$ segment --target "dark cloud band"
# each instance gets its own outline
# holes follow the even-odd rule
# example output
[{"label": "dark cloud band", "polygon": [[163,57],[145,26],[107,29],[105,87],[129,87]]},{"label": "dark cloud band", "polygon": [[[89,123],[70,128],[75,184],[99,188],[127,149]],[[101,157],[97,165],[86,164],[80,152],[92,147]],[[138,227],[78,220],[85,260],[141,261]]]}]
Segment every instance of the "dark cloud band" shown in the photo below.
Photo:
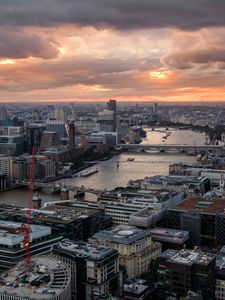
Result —
[{"label": "dark cloud band", "polygon": [[129,0],[37,0],[0,0],[0,25],[31,26],[54,26],[64,24],[75,24],[83,26],[89,25],[98,27],[101,26],[112,27],[122,29],[155,28],[170,27],[174,27],[182,29],[191,30],[203,27],[216,26],[221,26],[225,25],[225,0]]}]

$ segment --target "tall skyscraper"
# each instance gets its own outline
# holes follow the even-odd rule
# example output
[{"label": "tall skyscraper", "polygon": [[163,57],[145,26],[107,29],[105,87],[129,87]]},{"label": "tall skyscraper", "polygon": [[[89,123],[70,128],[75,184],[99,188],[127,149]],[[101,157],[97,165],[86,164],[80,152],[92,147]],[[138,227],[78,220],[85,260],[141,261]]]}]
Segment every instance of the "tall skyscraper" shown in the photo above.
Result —
[{"label": "tall skyscraper", "polygon": [[66,119],[66,117],[65,113],[64,108],[60,107],[57,107],[54,112],[54,116],[56,120],[63,121],[67,120]]},{"label": "tall skyscraper", "polygon": [[0,110],[0,120],[3,120],[8,119],[8,115],[7,110],[8,109],[2,108]]},{"label": "tall skyscraper", "polygon": [[74,150],[75,148],[75,128],[74,123],[72,120],[70,123],[69,121],[66,125],[67,134],[69,139],[68,143],[69,145],[70,150]]},{"label": "tall skyscraper", "polygon": [[117,128],[117,104],[116,100],[110,99],[107,103],[107,109],[113,112],[113,131],[115,132]]},{"label": "tall skyscraper", "polygon": [[154,103],[153,106],[153,113],[157,114],[158,112],[158,103]]}]

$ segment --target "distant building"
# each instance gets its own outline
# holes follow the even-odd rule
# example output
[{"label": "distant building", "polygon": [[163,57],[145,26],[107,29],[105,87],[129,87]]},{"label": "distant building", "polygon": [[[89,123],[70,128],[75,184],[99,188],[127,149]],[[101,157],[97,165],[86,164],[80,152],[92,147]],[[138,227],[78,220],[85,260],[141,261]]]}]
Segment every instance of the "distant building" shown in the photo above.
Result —
[{"label": "distant building", "polygon": [[30,123],[26,129],[26,131],[25,129],[27,141],[26,146],[26,152],[30,154],[32,154],[32,150],[34,146],[37,153],[39,151],[42,135],[46,128],[46,125],[42,123]]},{"label": "distant building", "polygon": [[52,160],[58,163],[63,163],[71,161],[70,153],[68,148],[64,146],[58,146],[54,147],[51,147],[44,151],[43,150],[43,155]]},{"label": "distant building", "polygon": [[68,138],[68,145],[70,150],[73,151],[75,150],[75,126],[73,121],[71,122],[67,122],[66,127]]},{"label": "distant building", "polygon": [[57,147],[62,146],[62,143],[57,132],[44,131],[42,137],[40,146],[40,150],[43,151],[48,149],[52,147]]},{"label": "distant building", "polygon": [[71,299],[71,274],[69,268],[63,264],[59,259],[53,256],[38,256],[33,259],[33,266],[29,271],[28,276],[25,267],[25,261],[18,263],[16,267],[9,270],[4,278],[4,281],[0,287],[0,299],[9,300],[67,300]]},{"label": "distant building", "polygon": [[153,103],[153,113],[156,114],[158,113],[158,107],[159,107],[158,103]]},{"label": "distant building", "polygon": [[170,297],[175,297],[179,299],[186,296],[189,290],[201,293],[204,299],[213,300],[215,296],[215,263],[216,259],[214,255],[208,253],[204,253],[198,250],[191,250],[183,249],[179,251],[169,249],[162,253],[157,260],[158,262],[158,279],[157,283],[158,287],[158,299],[166,299]]},{"label": "distant building", "polygon": [[0,191],[1,191],[5,190],[8,186],[8,180],[6,175],[1,175],[0,173]]},{"label": "distant building", "polygon": [[18,135],[21,135],[23,132],[23,128],[19,126],[12,126],[8,127],[8,135],[16,135],[14,136]]},{"label": "distant building", "polygon": [[98,113],[97,122],[98,124],[99,122],[100,130],[101,131],[113,132],[115,127],[114,120],[114,111],[108,110],[103,110]]},{"label": "distant building", "polygon": [[68,137],[66,130],[66,124],[64,120],[47,120],[46,123],[46,131],[53,132],[57,132],[60,138],[63,139],[67,139]]},{"label": "distant building", "polygon": [[72,290],[72,300],[76,299],[79,300],[106,299],[110,295],[117,295],[119,292],[119,268],[118,253],[116,250],[104,248],[96,247],[92,245],[73,242],[69,240],[64,240],[56,246],[54,250],[54,254],[57,254],[64,263],[70,266],[72,265],[75,270],[76,267],[76,272],[72,273],[71,279],[73,284],[71,288]]},{"label": "distant building", "polygon": [[112,131],[116,132],[117,128],[117,104],[116,100],[110,99],[107,103],[107,109],[113,112],[113,129]]},{"label": "distant building", "polygon": [[146,177],[143,179],[141,187],[144,189],[160,189],[165,188],[176,191],[186,191],[189,193],[199,193],[203,194],[209,190],[210,188],[210,183],[208,178],[207,177],[185,176],[163,176],[155,175],[157,176]]},{"label": "distant building", "polygon": [[11,156],[6,156],[2,155],[2,157],[0,154],[0,174],[2,175],[6,175],[7,177],[7,178],[11,179],[12,177],[12,165],[13,157]]},{"label": "distant building", "polygon": [[25,159],[21,157],[22,158],[18,157],[19,158],[15,158],[12,162],[12,178],[15,180],[21,180],[21,181],[28,178],[27,173],[27,163]]},{"label": "distant building", "polygon": [[8,114],[7,109],[3,107],[3,108],[0,109],[0,120],[4,120],[8,119]]},{"label": "distant building", "polygon": [[0,154],[10,155],[17,156],[23,154],[24,150],[24,144],[23,137],[22,135],[16,136],[6,136],[2,135],[1,137],[0,135]]},{"label": "distant building", "polygon": [[88,240],[92,244],[98,247],[103,247],[110,248],[118,250],[119,254],[119,262],[121,267],[125,269],[127,274],[129,278],[133,278],[135,276],[139,276],[147,271],[149,266],[150,261],[157,258],[161,252],[161,244],[156,242],[152,241],[150,234],[148,230],[140,229],[133,226],[120,225],[115,228],[111,230],[106,230],[98,232]]},{"label": "distant building", "polygon": [[54,116],[56,120],[62,121],[66,121],[66,116],[65,111],[63,107],[56,107],[54,111]]}]

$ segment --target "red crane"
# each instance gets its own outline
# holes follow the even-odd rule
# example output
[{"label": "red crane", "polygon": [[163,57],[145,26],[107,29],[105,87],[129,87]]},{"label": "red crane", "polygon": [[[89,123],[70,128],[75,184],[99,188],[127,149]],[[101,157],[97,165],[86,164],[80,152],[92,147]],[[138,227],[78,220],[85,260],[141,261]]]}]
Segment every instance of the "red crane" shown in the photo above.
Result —
[{"label": "red crane", "polygon": [[31,238],[30,240],[31,226],[31,218],[33,205],[32,204],[33,195],[33,191],[35,179],[35,148],[33,145],[32,152],[32,156],[30,165],[29,180],[29,186],[28,205],[27,216],[27,220],[26,224],[22,224],[21,226],[21,230],[23,233],[23,237],[24,237],[22,245],[25,247],[26,251],[25,265],[25,269],[28,271],[30,269],[31,265],[31,259],[30,246]]}]

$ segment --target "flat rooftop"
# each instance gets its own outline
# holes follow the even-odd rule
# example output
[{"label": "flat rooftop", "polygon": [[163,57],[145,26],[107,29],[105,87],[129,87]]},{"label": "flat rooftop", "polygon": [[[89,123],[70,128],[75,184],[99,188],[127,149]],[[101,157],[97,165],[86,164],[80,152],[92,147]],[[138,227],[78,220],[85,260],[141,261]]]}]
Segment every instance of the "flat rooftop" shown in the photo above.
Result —
[{"label": "flat rooftop", "polygon": [[161,242],[167,242],[177,244],[182,244],[189,239],[189,232],[187,231],[173,229],[167,228],[155,227],[157,228],[150,229],[150,233],[152,237],[153,240]]},{"label": "flat rooftop", "polygon": [[[74,207],[68,205],[64,205],[60,203],[61,204],[53,204],[43,209],[36,209],[32,210],[32,217],[34,220],[43,221],[47,221],[56,223],[60,223],[67,224],[72,223],[80,219],[85,219],[99,212],[99,210],[90,209],[86,208],[86,209]],[[26,214],[27,210],[26,208],[21,210],[22,212]]]},{"label": "flat rooftop", "polygon": [[24,265],[24,261],[19,263],[16,267],[10,270],[6,273],[0,277],[1,282],[0,289],[0,296],[6,295],[9,297],[10,295],[24,298],[29,299],[39,300],[50,299],[54,297],[59,296],[68,285],[70,280],[70,273],[69,269],[53,256],[40,256],[32,259],[33,266],[28,273],[25,270]]},{"label": "flat rooftop", "polygon": [[162,257],[167,259],[167,261],[174,263],[188,265],[197,264],[204,265],[208,265],[215,257],[213,254],[201,252],[202,251],[193,250],[183,249],[179,251],[168,249],[160,255]]},{"label": "flat rooftop", "polygon": [[[24,240],[24,236],[21,228],[22,224],[22,223],[13,222],[0,220],[0,247],[3,246],[13,246],[19,244]],[[42,238],[42,237],[46,236],[51,235],[51,229],[50,227],[35,225],[30,225],[31,231],[30,235],[32,239]]]},{"label": "flat rooftop", "polygon": [[59,248],[68,252],[70,252],[75,255],[79,257],[87,257],[91,260],[102,260],[106,258],[106,257],[116,253],[116,251],[112,249],[100,247],[97,247],[93,245],[88,244],[84,244],[73,241],[67,239],[63,239],[58,245]]},{"label": "flat rooftop", "polygon": [[122,244],[126,244],[128,245],[139,240],[150,236],[150,234],[149,230],[145,229],[140,229],[134,226],[124,225],[120,225],[110,230],[103,230],[97,233],[93,236],[92,235],[91,239],[95,239],[101,241],[105,241],[117,243]]},{"label": "flat rooftop", "polygon": [[[79,208],[74,206],[70,203],[69,204],[65,204],[60,201],[59,203],[55,203],[51,204],[44,208],[40,209],[32,209],[32,219],[37,220],[43,222],[49,222],[65,224],[69,224],[74,222],[80,219],[84,219],[96,214],[101,211],[97,207],[93,208],[83,207]],[[2,215],[2,219],[7,219],[15,217],[20,216],[22,220],[27,218],[27,208],[16,207],[3,204],[4,205],[0,205],[0,214]]]},{"label": "flat rooftop", "polygon": [[203,197],[199,196],[192,196],[194,197],[189,197],[184,200],[179,204],[170,210],[182,211],[186,212],[187,211],[193,211],[203,213],[216,214],[224,211],[225,205],[225,199],[217,198],[213,197],[212,199],[208,198],[207,199]]},{"label": "flat rooftop", "polygon": [[138,279],[133,279],[131,280],[127,280],[124,284],[124,292],[127,293],[132,294],[137,296],[141,296],[145,291],[150,290],[150,288],[156,288],[154,284],[149,285],[149,284],[146,280]]}]

